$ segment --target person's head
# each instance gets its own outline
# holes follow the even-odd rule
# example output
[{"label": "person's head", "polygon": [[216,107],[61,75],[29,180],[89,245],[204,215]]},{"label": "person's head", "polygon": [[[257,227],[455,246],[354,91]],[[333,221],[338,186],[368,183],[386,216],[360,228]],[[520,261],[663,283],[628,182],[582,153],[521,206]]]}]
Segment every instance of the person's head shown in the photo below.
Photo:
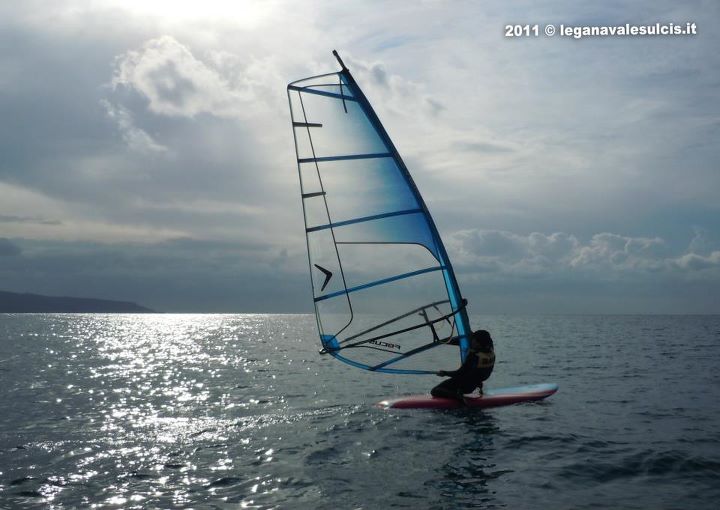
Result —
[{"label": "person's head", "polygon": [[484,330],[478,330],[472,333],[470,348],[474,351],[487,350],[493,346],[493,342],[491,337],[488,331]]}]

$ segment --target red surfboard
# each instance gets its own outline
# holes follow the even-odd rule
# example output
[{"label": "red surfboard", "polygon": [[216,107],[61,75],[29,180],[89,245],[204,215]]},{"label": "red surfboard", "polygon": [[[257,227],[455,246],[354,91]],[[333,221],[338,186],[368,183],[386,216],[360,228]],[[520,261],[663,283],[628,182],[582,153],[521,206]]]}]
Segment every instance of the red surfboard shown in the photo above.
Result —
[{"label": "red surfboard", "polygon": [[557,392],[558,384],[546,383],[508,388],[490,389],[485,390],[483,396],[467,396],[462,401],[454,399],[438,398],[427,395],[415,395],[398,397],[386,399],[376,404],[379,408],[399,408],[410,409],[414,408],[437,409],[450,409],[466,407],[484,408],[504,406],[519,403],[541,400]]}]

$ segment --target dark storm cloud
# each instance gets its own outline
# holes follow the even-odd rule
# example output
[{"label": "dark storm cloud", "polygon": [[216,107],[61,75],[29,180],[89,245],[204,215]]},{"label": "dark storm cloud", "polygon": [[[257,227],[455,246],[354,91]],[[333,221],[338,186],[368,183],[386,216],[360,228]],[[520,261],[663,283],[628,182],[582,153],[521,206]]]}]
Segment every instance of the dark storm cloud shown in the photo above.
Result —
[{"label": "dark storm cloud", "polygon": [[[52,295],[88,296],[136,301],[159,311],[241,312],[246,311],[298,311],[298,303],[307,301],[307,276],[294,263],[302,253],[288,257],[287,251],[262,244],[250,245],[213,241],[206,242],[188,239],[180,239],[156,244],[121,244],[105,245],[93,243],[22,241],[23,257],[3,257],[0,274],[3,290],[34,292]],[[9,245],[19,255],[20,248],[0,238],[0,256]]]},{"label": "dark storm cloud", "polygon": [[0,223],[32,223],[44,225],[60,225],[63,223],[59,221],[41,218],[31,217],[16,216],[10,215],[0,215]]}]

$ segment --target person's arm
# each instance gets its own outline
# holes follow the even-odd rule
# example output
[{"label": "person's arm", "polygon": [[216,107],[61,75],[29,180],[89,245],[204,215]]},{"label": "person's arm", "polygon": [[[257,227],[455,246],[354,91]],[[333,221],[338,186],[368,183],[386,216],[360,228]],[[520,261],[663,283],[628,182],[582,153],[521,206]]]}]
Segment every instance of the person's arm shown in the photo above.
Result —
[{"label": "person's arm", "polygon": [[444,344],[449,345],[455,345],[455,346],[459,345],[459,341],[460,337],[454,337],[444,342]]},{"label": "person's arm", "polygon": [[442,370],[435,373],[439,376],[455,377],[461,375],[469,370],[471,370],[473,366],[477,365],[477,360],[475,354],[469,353],[464,362],[459,369],[452,371],[446,371]]},{"label": "person's arm", "polygon": [[[444,342],[447,345],[455,345],[455,346],[459,345],[460,336],[456,336]],[[466,338],[470,339],[470,336],[472,335],[466,335]]]}]

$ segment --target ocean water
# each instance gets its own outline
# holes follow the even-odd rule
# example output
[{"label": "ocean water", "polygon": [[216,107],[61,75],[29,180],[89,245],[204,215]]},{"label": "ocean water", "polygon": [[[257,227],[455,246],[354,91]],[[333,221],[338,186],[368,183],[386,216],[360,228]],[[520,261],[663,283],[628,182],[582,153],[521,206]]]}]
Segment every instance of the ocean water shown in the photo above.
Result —
[{"label": "ocean water", "polygon": [[371,374],[319,355],[314,319],[305,315],[0,315],[0,508],[314,508],[717,509],[720,501],[720,316],[475,316],[471,322],[492,331],[499,360],[487,387],[557,381],[561,390],[546,401],[481,411],[380,410],[372,405],[386,396],[425,392],[440,380],[436,377]]}]

